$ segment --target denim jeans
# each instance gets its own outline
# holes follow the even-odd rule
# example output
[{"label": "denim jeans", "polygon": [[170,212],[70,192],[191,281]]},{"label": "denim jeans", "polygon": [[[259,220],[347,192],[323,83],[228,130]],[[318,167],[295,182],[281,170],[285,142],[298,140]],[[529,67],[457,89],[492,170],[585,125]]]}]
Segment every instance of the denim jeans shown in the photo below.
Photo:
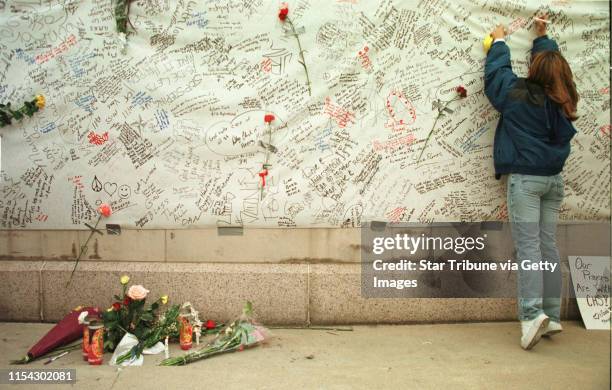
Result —
[{"label": "denim jeans", "polygon": [[[553,321],[560,322],[561,280],[560,260],[556,242],[556,230],[559,210],[564,194],[564,183],[560,174],[549,176],[541,176],[518,174],[510,174],[508,178],[507,203],[513,239],[516,250],[519,266],[517,287],[519,320],[532,320],[541,313],[545,313]],[[535,263],[543,260],[557,264],[555,272],[536,270],[523,270],[520,266],[521,261],[528,259]]]}]

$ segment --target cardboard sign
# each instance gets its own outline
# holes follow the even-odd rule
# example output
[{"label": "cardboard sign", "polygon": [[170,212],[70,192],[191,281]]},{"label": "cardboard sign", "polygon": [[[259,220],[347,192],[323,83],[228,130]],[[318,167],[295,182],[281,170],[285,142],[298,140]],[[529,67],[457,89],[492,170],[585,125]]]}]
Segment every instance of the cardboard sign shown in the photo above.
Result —
[{"label": "cardboard sign", "polygon": [[568,256],[569,263],[573,286],[578,305],[584,324],[587,329],[601,329],[610,330],[610,313],[611,309],[610,302],[610,257],[600,256]]}]

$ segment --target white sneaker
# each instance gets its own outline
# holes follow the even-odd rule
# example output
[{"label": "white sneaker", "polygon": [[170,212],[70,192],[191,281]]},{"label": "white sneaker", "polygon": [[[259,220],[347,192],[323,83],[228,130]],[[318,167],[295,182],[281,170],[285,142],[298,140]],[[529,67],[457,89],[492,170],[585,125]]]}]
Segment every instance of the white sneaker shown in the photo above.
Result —
[{"label": "white sneaker", "polygon": [[536,319],[525,321],[521,321],[522,332],[521,343],[521,347],[526,350],[530,350],[540,339],[543,333],[549,324],[549,317],[542,313],[535,318]]},{"label": "white sneaker", "polygon": [[550,320],[548,325],[545,330],[542,336],[547,337],[549,337],[555,334],[560,333],[563,329],[560,323]]}]

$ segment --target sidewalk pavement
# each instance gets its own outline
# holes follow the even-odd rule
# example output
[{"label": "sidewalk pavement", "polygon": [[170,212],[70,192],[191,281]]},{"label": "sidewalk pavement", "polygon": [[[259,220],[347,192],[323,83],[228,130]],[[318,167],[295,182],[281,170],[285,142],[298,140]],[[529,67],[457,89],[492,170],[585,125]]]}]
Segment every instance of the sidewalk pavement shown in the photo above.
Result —
[{"label": "sidewalk pavement", "polygon": [[[230,354],[221,355],[180,367],[156,367],[164,355],[146,356],[144,367],[115,368],[107,365],[111,355],[106,353],[104,366],[89,366],[82,359],[80,350],[74,351],[46,366],[43,360],[24,366],[10,366],[8,360],[20,358],[53,324],[0,323],[1,342],[0,368],[76,368],[76,386],[47,385],[41,388],[114,389],[245,389],[438,389],[442,388],[467,389],[610,389],[611,340],[609,331],[586,331],[580,322],[563,322],[564,331],[550,339],[543,339],[530,351],[523,351],[519,346],[520,331],[518,322],[372,326],[355,326],[352,331],[273,329],[273,338],[268,345]],[[1,388],[40,389],[40,385],[0,385]],[[171,356],[182,353],[176,343],[171,348]]]}]

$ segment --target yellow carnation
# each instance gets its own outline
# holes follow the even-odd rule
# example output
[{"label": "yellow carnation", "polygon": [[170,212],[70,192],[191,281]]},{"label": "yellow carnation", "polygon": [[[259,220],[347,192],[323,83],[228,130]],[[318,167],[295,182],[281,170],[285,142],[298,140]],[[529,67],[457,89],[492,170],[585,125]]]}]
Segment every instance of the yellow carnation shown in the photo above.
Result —
[{"label": "yellow carnation", "polygon": [[165,295],[160,298],[162,303],[163,304],[165,304],[163,305],[167,304],[168,300],[168,295]]},{"label": "yellow carnation", "polygon": [[120,281],[122,285],[126,285],[129,282],[130,278],[128,275],[123,275],[120,279]]},{"label": "yellow carnation", "polygon": [[41,109],[45,107],[45,102],[46,104],[45,97],[42,95],[36,95],[35,99],[36,101],[36,103],[35,103],[38,108]]}]

